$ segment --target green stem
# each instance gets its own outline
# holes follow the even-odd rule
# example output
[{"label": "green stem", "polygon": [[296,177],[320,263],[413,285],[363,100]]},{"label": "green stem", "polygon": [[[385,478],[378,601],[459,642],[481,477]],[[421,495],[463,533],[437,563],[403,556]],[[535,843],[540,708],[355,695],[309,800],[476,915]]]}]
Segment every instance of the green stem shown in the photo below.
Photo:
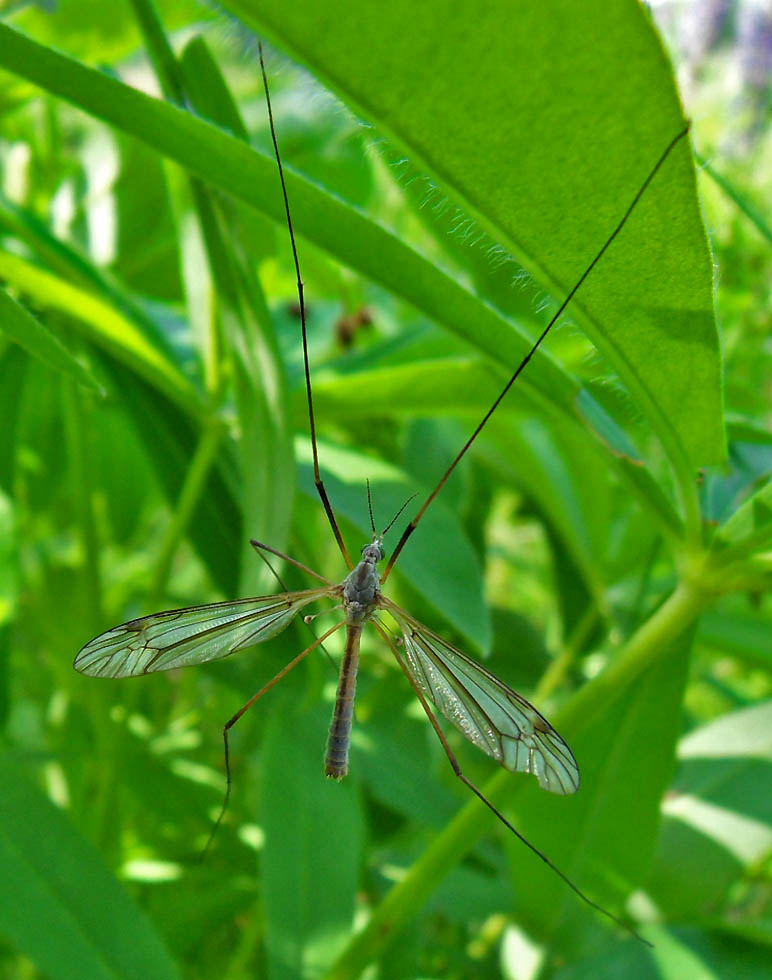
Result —
[{"label": "green stem", "polygon": [[88,610],[90,628],[97,629],[103,625],[101,575],[99,561],[99,538],[94,513],[94,491],[89,462],[90,454],[87,446],[86,427],[80,390],[74,383],[65,382],[63,392],[64,422],[73,475],[73,495],[76,502],[80,536],[84,554],[85,594]]},{"label": "green stem", "polygon": [[[478,800],[474,799],[467,803],[375,910],[364,930],[354,936],[346,949],[326,976],[326,980],[353,980],[395,940],[401,930],[412,920],[442,879],[474,845],[483,833],[489,829],[495,818]],[[683,581],[668,599],[631,638],[602,674],[590,681],[555,716],[556,727],[565,734],[575,734],[599,711],[612,701],[648,667],[667,651],[668,647],[712,601],[712,596]],[[484,795],[496,804],[512,796],[516,785],[509,772],[501,770],[483,788]]]},{"label": "green stem", "polygon": [[702,547],[702,537],[703,533],[702,518],[696,477],[679,444],[665,447],[669,455],[684,512],[685,542],[687,548],[693,553],[698,553]]},{"label": "green stem", "polygon": [[261,907],[260,902],[256,901],[251,910],[245,917],[245,924],[240,931],[240,935],[233,954],[223,972],[224,980],[237,980],[250,975],[250,965],[254,962],[258,948],[264,937],[264,928],[265,918],[264,911]]},{"label": "green stem", "polygon": [[542,676],[535,693],[535,700],[541,703],[549,697],[559,686],[599,620],[599,612],[597,604],[591,602],[577,623],[574,629],[556,658],[549,665]]},{"label": "green stem", "polygon": [[[738,542],[714,551],[711,556],[711,563],[713,568],[727,571],[729,566],[734,563],[739,563],[760,553],[770,550],[772,546],[772,527],[764,526],[748,535]],[[743,571],[741,563],[739,571]]]},{"label": "green stem", "polygon": [[768,242],[772,243],[772,229],[766,220],[762,212],[744,196],[736,190],[733,184],[714,169],[712,165],[700,154],[695,152],[695,158],[701,169],[705,173],[712,179],[737,206],[755,226],[759,232]]},{"label": "green stem", "polygon": [[175,552],[187,528],[204,488],[209,472],[218,450],[224,429],[220,419],[215,417],[203,431],[184,481],[172,518],[162,542],[151,587],[149,591],[151,608],[157,607],[164,593]]},{"label": "green stem", "polygon": [[156,76],[160,83],[165,97],[179,106],[184,106],[185,101],[183,85],[180,76],[177,60],[169,43],[154,5],[148,0],[130,0],[141,29]]}]

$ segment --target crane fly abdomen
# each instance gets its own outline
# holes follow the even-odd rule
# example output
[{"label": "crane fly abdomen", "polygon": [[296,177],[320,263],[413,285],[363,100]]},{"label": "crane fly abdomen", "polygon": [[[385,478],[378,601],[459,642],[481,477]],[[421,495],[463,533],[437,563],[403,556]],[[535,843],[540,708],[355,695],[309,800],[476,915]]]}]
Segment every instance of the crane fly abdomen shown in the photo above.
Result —
[{"label": "crane fly abdomen", "polygon": [[362,626],[347,625],[346,642],[344,656],[341,664],[335,704],[329,733],[324,766],[326,776],[339,781],[348,774],[348,760],[359,655]]}]

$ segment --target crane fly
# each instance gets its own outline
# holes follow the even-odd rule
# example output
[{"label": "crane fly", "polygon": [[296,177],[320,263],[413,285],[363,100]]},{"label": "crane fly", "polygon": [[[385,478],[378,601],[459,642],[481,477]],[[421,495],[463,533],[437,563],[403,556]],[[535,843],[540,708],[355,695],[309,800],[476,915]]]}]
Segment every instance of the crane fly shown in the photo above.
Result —
[{"label": "crane fly", "polygon": [[435,714],[435,709],[467,739],[510,772],[534,774],[543,790],[563,796],[579,789],[580,771],[570,748],[554,728],[528,701],[388,598],[382,589],[402,550],[424,514],[542,342],[620,231],[673,148],[688,133],[688,125],[672,139],[649,173],[617,225],[411,521],[406,526],[382,573],[377,568],[385,558],[383,539],[400,512],[383,532],[376,532],[368,487],[372,540],[364,545],[359,562],[352,562],[320,474],[309,363],[303,286],[261,45],[259,55],[272,140],[282,188],[288,230],[297,277],[304,368],[315,485],[348,572],[342,583],[335,583],[292,558],[261,542],[251,541],[256,550],[280,557],[322,583],[317,588],[165,611],[135,619],[102,633],[83,647],[73,663],[76,670],[95,677],[124,678],[214,661],[269,640],[285,629],[310,603],[331,599],[342,612],[342,619],[311,643],[247,701],[223,728],[226,781],[226,795],[213,834],[226,811],[231,787],[229,732],[242,715],[303,659],[335,632],[345,629],[345,643],[324,763],[325,775],[339,781],[347,774],[361,635],[366,624],[371,624],[388,646],[415,693],[440,740],[456,776],[494,813],[497,818],[572,888],[582,900],[641,939],[627,924],[586,896],[549,858],[528,841],[462,772]]}]

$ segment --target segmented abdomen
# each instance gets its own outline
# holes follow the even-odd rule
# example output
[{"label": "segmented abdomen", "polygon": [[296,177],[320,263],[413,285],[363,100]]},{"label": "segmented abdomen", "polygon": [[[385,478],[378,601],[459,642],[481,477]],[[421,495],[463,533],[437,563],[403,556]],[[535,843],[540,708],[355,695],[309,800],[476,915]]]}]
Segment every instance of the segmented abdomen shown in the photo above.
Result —
[{"label": "segmented abdomen", "polygon": [[342,779],[348,773],[348,760],[360,645],[361,627],[347,626],[345,653],[341,664],[335,705],[330,728],[325,758],[325,773],[328,777],[338,780]]}]

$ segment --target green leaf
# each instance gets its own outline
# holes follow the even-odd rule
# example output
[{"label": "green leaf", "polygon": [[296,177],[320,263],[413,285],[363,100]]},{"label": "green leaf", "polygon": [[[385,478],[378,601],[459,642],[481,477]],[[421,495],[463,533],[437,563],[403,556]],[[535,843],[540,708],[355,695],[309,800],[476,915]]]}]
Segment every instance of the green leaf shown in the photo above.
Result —
[{"label": "green leaf", "polygon": [[750,496],[720,528],[716,533],[713,544],[714,549],[721,560],[726,560],[728,556],[735,557],[749,555],[772,548],[772,480]]},{"label": "green leaf", "polygon": [[214,122],[244,142],[248,142],[248,133],[236,104],[219,69],[205,41],[200,37],[194,37],[185,47],[180,60],[185,86],[190,98],[198,113],[204,118]]},{"label": "green leaf", "polygon": [[772,792],[768,775],[772,757],[772,700],[718,718],[686,735],[679,744],[679,765],[674,788],[662,807],[666,816],[655,872],[650,887],[657,904],[673,917],[699,916],[713,910],[723,899],[742,868],[752,867],[767,854],[772,846]]},{"label": "green leaf", "polygon": [[[390,685],[386,700],[384,679],[379,679],[374,698],[368,697],[366,691],[358,694],[358,704],[367,710],[366,724],[356,724],[352,733],[353,765],[365,783],[372,798],[390,810],[417,820],[425,827],[442,828],[456,809],[455,795],[438,780],[426,779],[432,768],[433,733],[426,732],[426,725],[409,709],[414,695],[400,671],[398,683]],[[365,688],[364,678],[359,687]]]},{"label": "green leaf", "polygon": [[742,613],[715,610],[705,613],[699,623],[698,636],[699,642],[723,655],[728,654],[738,658],[751,666],[758,666],[772,671],[772,648],[769,643],[772,632],[772,620],[767,616],[754,614],[749,609]]},{"label": "green leaf", "polygon": [[[635,2],[598,5],[589,10],[568,0],[547,5],[534,0],[517,4],[517,30],[501,30],[513,14],[506,0],[466,8],[394,2],[385,9],[349,1],[336,4],[334,18],[325,4],[301,1],[288,10],[282,0],[228,0],[225,6],[266,33],[310,69],[433,180],[486,233],[530,271],[558,299],[565,297],[621,218],[655,161],[685,124],[671,73],[646,12]],[[602,269],[588,279],[571,309],[590,337],[615,367],[673,458],[696,463],[721,460],[725,455],[718,339],[713,316],[712,265],[696,197],[694,170],[685,141],[655,180],[620,237],[604,256]],[[433,68],[429,84],[423,70],[428,60]]]},{"label": "green leaf", "polygon": [[[173,106],[160,102],[36,43],[0,23],[0,64],[140,139],[210,183],[259,210],[284,226],[286,220],[274,157],[249,148],[245,143]],[[380,225],[285,167],[285,174],[297,231],[355,269],[393,291],[514,370],[531,344],[513,328],[513,324]],[[571,413],[570,400],[578,386],[547,355],[540,352],[523,384],[537,387],[542,397]]]},{"label": "green leaf", "polygon": [[676,928],[671,930],[658,930],[653,939],[655,946],[653,957],[664,980],[703,980],[707,977],[730,977],[734,980],[756,980],[769,970],[769,950],[763,943],[759,943],[752,937],[732,936],[719,930],[684,928]]},{"label": "green leaf", "polygon": [[4,787],[0,799],[0,863],[4,871],[0,878],[0,931],[26,954],[43,974],[53,980],[113,980],[120,978],[168,980],[181,976],[149,922],[103,865],[97,854],[75,830],[64,815],[24,778],[18,764],[0,755],[0,781]]},{"label": "green leaf", "polygon": [[41,306],[53,309],[68,316],[87,338],[125,363],[192,415],[200,416],[202,409],[200,396],[164,352],[138,326],[107,302],[67,282],[58,276],[7,252],[0,252],[0,275],[12,283]]},{"label": "green leaf", "polygon": [[[48,270],[98,296],[129,318],[153,344],[162,348],[167,355],[172,356],[173,348],[162,325],[152,318],[133,294],[107,272],[69,243],[57,238],[34,213],[7,200],[0,194],[0,223],[14,235],[26,243]],[[147,180],[147,172],[142,171],[143,182]],[[143,206],[147,206],[147,199],[142,197]],[[134,201],[133,206],[136,212],[137,205]],[[152,206],[157,207],[155,200]]]},{"label": "green leaf", "polygon": [[58,338],[20,304],[10,297],[5,290],[0,289],[0,331],[44,363],[67,376],[74,381],[97,391],[101,391],[101,387],[90,371],[67,350]]}]

